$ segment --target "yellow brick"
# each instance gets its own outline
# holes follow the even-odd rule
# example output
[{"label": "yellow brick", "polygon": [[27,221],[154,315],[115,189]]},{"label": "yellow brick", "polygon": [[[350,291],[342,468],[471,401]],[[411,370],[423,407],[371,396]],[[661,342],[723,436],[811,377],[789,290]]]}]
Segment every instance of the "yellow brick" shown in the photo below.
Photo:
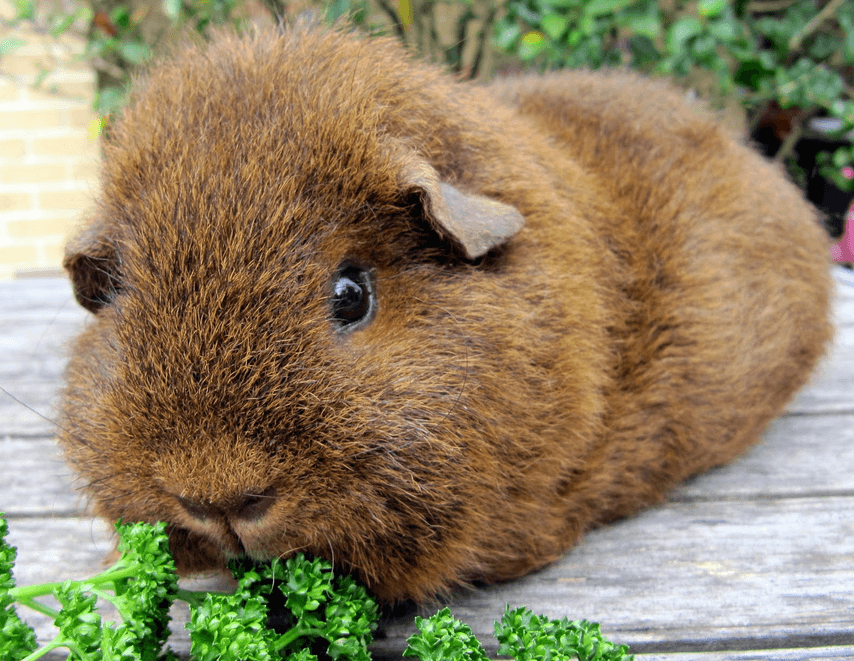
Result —
[{"label": "yellow brick", "polygon": [[7,130],[32,130],[46,128],[54,128],[63,126],[64,120],[61,112],[57,109],[43,109],[39,110],[28,110],[0,112],[0,124]]},{"label": "yellow brick", "polygon": [[91,150],[93,142],[85,131],[79,130],[73,130],[64,135],[60,136],[45,138],[36,138],[33,142],[33,152],[35,155],[56,157],[65,156],[78,156],[86,153]]},{"label": "yellow brick", "polygon": [[6,192],[0,194],[0,211],[19,211],[32,209],[34,205],[32,195],[26,193]]},{"label": "yellow brick", "polygon": [[0,102],[7,101],[17,101],[23,97],[22,87],[9,80],[4,80],[0,79]]},{"label": "yellow brick", "polygon": [[57,95],[64,97],[88,109],[92,107],[94,96],[94,79],[90,81],[62,80],[56,80],[49,77],[46,83],[55,91]]},{"label": "yellow brick", "polygon": [[[0,161],[20,159],[25,155],[26,147],[24,139],[0,139]],[[0,183],[2,183],[2,179],[0,179]]]},{"label": "yellow brick", "polygon": [[0,182],[7,184],[30,183],[59,182],[67,179],[67,167],[62,164],[13,164],[11,165],[0,165]]},{"label": "yellow brick", "polygon": [[58,59],[72,59],[74,54],[82,52],[85,42],[80,38],[67,33],[58,39],[50,35],[31,31],[23,30],[18,36],[27,43],[15,51],[14,55],[39,56],[52,56]]},{"label": "yellow brick", "polygon": [[59,210],[76,210],[81,209],[92,203],[92,194],[87,190],[77,189],[79,190],[65,190],[43,191],[39,192],[38,197],[38,201],[40,209]]},{"label": "yellow brick", "polygon": [[70,176],[73,181],[85,181],[90,182],[93,186],[98,183],[100,172],[100,163],[94,158],[85,158],[76,163],[71,166],[71,171]]},{"label": "yellow brick", "polygon": [[94,78],[88,79],[78,74],[62,76],[50,74],[38,88],[31,87],[27,88],[27,96],[29,100],[47,105],[68,108],[91,108],[94,92]]},{"label": "yellow brick", "polygon": [[13,238],[29,238],[51,236],[66,236],[70,222],[68,218],[53,218],[51,219],[38,219],[11,221],[7,223],[8,235]]},{"label": "yellow brick", "polygon": [[5,57],[0,62],[0,72],[9,75],[21,77],[25,77],[28,81],[32,81],[35,76],[39,75],[42,71],[49,70],[48,60],[48,56],[44,55],[24,55],[17,52],[11,56]]},{"label": "yellow brick", "polygon": [[61,267],[64,256],[65,244],[65,239],[56,242],[46,243],[43,247],[47,261],[61,271]]},{"label": "yellow brick", "polygon": [[35,246],[25,245],[20,246],[0,246],[0,264],[20,264],[29,263],[34,264],[37,258],[37,254]]},{"label": "yellow brick", "polygon": [[69,125],[73,127],[82,128],[88,131],[89,123],[96,119],[96,115],[89,105],[88,105],[76,108],[72,108],[68,110]]}]

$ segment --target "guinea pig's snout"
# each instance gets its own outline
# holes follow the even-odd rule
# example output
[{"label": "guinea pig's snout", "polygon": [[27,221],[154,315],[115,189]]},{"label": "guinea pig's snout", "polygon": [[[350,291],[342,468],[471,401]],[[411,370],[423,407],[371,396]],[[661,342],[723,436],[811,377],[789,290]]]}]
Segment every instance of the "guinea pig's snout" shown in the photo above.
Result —
[{"label": "guinea pig's snout", "polygon": [[263,490],[251,489],[221,501],[209,501],[202,498],[194,499],[176,495],[177,500],[189,515],[202,521],[212,519],[225,518],[229,520],[254,521],[263,517],[276,500],[276,490],[271,487]]}]

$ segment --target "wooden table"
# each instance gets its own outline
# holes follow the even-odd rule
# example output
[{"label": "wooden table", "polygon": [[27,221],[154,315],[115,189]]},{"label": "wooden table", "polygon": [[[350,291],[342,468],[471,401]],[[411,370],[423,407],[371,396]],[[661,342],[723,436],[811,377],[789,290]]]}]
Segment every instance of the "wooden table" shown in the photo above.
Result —
[{"label": "wooden table", "polygon": [[[592,532],[559,563],[516,582],[453,595],[451,604],[458,617],[468,622],[493,654],[492,623],[506,604],[523,605],[551,616],[598,621],[612,641],[628,644],[640,659],[684,660],[691,659],[854,659],[854,273],[838,268],[837,341],[813,382],[791,405],[788,415],[770,425],[763,442],[733,464],[704,475],[673,491],[666,502],[635,517]],[[79,577],[98,571],[111,544],[105,524],[90,518],[53,441],[52,404],[61,381],[63,345],[86,320],[86,315],[74,302],[67,283],[59,277],[0,283],[0,385],[17,399],[0,392],[0,508],[9,518],[11,542],[19,547],[16,577],[20,585]],[[376,645],[375,659],[398,659],[413,621],[410,613],[391,622]],[[52,636],[50,623],[36,613],[23,613],[43,640]],[[188,642],[177,624],[174,648],[186,651]]]}]

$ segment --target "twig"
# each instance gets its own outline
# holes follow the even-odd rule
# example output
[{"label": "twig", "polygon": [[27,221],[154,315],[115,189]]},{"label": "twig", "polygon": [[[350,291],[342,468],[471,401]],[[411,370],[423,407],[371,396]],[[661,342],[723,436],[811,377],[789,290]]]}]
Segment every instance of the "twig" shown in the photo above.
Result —
[{"label": "twig", "polygon": [[449,51],[455,61],[451,62],[454,73],[460,73],[463,69],[463,56],[466,40],[468,25],[474,15],[469,7],[459,18],[457,22],[457,26],[456,43],[452,45]]},{"label": "twig", "polygon": [[748,4],[746,10],[748,14],[771,13],[780,11],[800,2],[800,0],[768,0],[764,1],[758,0]]},{"label": "twig", "polygon": [[804,39],[817,29],[819,25],[832,15],[841,5],[844,0],[832,0],[820,11],[800,30],[790,40],[788,46],[790,52],[794,52],[799,50]]},{"label": "twig", "polygon": [[[431,57],[436,57],[435,50],[444,51],[438,31],[436,19],[437,11],[434,10],[434,2],[425,3],[425,7],[429,7],[430,9],[428,16],[429,32],[427,36],[428,40],[428,52]],[[442,52],[443,57],[446,55]]]},{"label": "twig", "polygon": [[478,37],[478,46],[473,59],[470,75],[472,79],[476,78],[480,72],[487,46],[490,28],[493,24],[497,11],[496,3],[491,3],[489,12],[483,22]]},{"label": "twig", "polygon": [[274,21],[281,22],[285,17],[287,10],[287,3],[283,0],[260,0],[261,4],[269,11]]},{"label": "twig", "polygon": [[406,43],[406,30],[397,12],[394,7],[392,7],[388,0],[378,0],[378,3],[381,9],[388,15],[392,22],[399,38],[402,42]]},{"label": "twig", "polygon": [[123,80],[126,76],[126,72],[119,66],[109,62],[100,57],[94,57],[91,61],[93,68],[98,71],[106,74],[118,80]]},{"label": "twig", "polygon": [[806,112],[805,112],[793,126],[791,132],[787,135],[774,157],[775,162],[783,163],[788,157],[792,155],[795,146],[803,135],[810,119],[818,112],[818,107]]}]

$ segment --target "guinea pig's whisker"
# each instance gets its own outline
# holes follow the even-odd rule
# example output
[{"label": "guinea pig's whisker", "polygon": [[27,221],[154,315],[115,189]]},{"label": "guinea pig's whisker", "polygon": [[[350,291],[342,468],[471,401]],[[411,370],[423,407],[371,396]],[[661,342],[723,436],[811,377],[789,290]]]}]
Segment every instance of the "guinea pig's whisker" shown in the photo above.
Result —
[{"label": "guinea pig's whisker", "polygon": [[[87,488],[96,486],[102,483],[115,478],[123,474],[119,472],[115,472],[110,474],[99,477],[98,479],[92,480],[88,483]],[[132,493],[132,490],[125,490],[125,493]]]},{"label": "guinea pig's whisker", "polygon": [[290,556],[307,548],[307,543],[299,546],[290,548],[278,554],[277,559],[281,560]]},{"label": "guinea pig's whisker", "polygon": [[22,401],[0,385],[0,390],[6,395],[17,403],[38,416],[47,422],[65,432],[68,433],[68,430],[62,427],[57,421],[50,418],[40,412],[31,406]]}]

